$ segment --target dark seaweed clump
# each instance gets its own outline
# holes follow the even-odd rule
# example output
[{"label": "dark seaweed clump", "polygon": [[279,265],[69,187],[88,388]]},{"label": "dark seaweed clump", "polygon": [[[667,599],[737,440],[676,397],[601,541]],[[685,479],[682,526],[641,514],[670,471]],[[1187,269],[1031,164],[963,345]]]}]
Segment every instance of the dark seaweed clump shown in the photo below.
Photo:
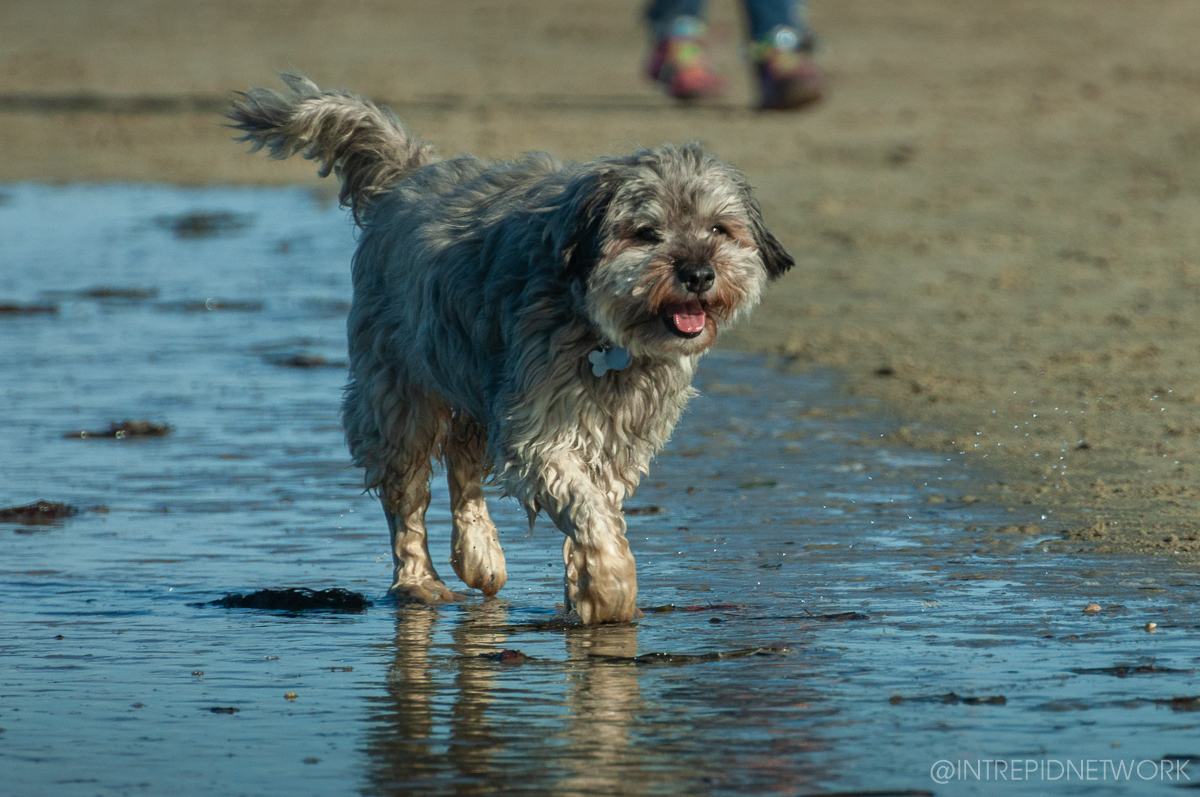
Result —
[{"label": "dark seaweed clump", "polygon": [[0,522],[11,523],[34,526],[46,526],[78,513],[78,509],[65,503],[51,502],[42,500],[29,505],[0,508]]},{"label": "dark seaweed clump", "polygon": [[146,421],[127,421],[112,422],[109,429],[96,431],[82,430],[65,433],[63,437],[86,439],[95,438],[124,439],[154,437],[166,437],[171,433],[172,427],[166,424],[157,424]]},{"label": "dark seaweed clump", "polygon": [[518,650],[510,649],[505,649],[500,651],[492,653],[478,654],[478,658],[484,659],[503,664],[522,664],[531,661],[531,657]]},{"label": "dark seaweed clump", "polygon": [[658,665],[675,666],[752,657],[788,655],[792,649],[785,643],[775,643],[767,647],[747,648],[725,651],[715,651],[691,654],[681,654],[666,652],[655,652],[634,656],[615,656],[600,654],[590,654],[589,658],[609,663],[643,665]]},{"label": "dark seaweed clump", "polygon": [[1176,674],[1193,674],[1195,669],[1179,669],[1164,667],[1158,667],[1154,663],[1140,665],[1130,664],[1120,664],[1109,667],[1085,668],[1071,668],[1071,672],[1079,674],[1103,674],[1123,678],[1131,675]]},{"label": "dark seaweed clump", "polygon": [[984,696],[960,696],[953,692],[941,695],[910,697],[905,697],[898,695],[893,695],[888,701],[893,705],[898,705],[902,703],[934,703],[952,705],[958,704],[971,705],[982,705],[1001,706],[1006,705],[1006,699],[1004,695]]},{"label": "dark seaweed clump", "polygon": [[290,356],[267,358],[268,363],[281,367],[303,369],[326,368],[344,368],[348,366],[348,362],[328,360],[324,357],[319,355],[295,354]]},{"label": "dark seaweed clump", "polygon": [[52,314],[57,314],[59,310],[57,306],[53,305],[21,304],[8,302],[0,302],[0,315],[14,316],[23,315]]},{"label": "dark seaweed clump", "polygon": [[154,288],[118,287],[101,285],[79,291],[77,295],[82,298],[130,300],[138,300],[153,299],[158,296],[158,290]]},{"label": "dark seaweed clump", "polygon": [[203,300],[192,300],[173,302],[162,302],[157,304],[157,309],[164,311],[179,311],[187,313],[216,311],[235,312],[260,312],[263,308],[263,301],[253,301],[228,300],[211,297]]},{"label": "dark seaweed clump", "polygon": [[252,217],[247,215],[221,211],[222,212],[196,212],[173,216],[158,216],[154,222],[160,227],[170,230],[177,238],[201,238],[234,234],[244,229],[250,225]]},{"label": "dark seaweed clump", "polygon": [[286,588],[282,589],[263,589],[247,594],[231,594],[207,604],[224,608],[242,608],[289,612],[322,611],[355,613],[365,611],[371,603],[363,594],[339,588],[316,590],[304,588]]}]

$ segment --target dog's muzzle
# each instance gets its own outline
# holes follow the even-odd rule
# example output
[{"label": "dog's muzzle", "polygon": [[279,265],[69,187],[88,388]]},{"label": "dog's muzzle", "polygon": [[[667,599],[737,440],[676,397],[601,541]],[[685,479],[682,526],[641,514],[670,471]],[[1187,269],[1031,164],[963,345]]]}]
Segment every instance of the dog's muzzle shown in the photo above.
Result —
[{"label": "dog's muzzle", "polygon": [[676,336],[688,339],[694,338],[703,333],[706,323],[706,312],[698,297],[708,292],[715,282],[716,274],[712,266],[705,262],[690,262],[676,267],[676,277],[686,292],[698,298],[667,305],[659,312],[667,329]]}]

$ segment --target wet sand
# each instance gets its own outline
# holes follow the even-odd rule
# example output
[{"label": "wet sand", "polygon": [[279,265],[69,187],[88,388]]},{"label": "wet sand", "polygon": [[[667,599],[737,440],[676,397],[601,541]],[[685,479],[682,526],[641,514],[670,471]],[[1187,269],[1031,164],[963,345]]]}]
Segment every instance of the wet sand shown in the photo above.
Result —
[{"label": "wet sand", "polygon": [[787,354],[799,366],[834,366],[854,393],[883,399],[903,421],[888,438],[988,464],[999,474],[986,497],[1004,505],[1055,508],[1063,547],[1114,552],[1148,551],[1195,563],[1200,557],[1197,484],[1200,306],[1200,5],[1184,0],[1131,4],[1085,0],[968,4],[947,0],[812,2],[831,82],[829,102],[801,115],[761,115],[748,110],[751,95],[739,57],[740,26],[731,6],[714,8],[718,61],[735,82],[727,102],[692,108],[674,107],[642,83],[639,73],[643,44],[635,3],[214,2],[181,6],[163,1],[75,2],[9,2],[0,7],[0,134],[7,145],[0,180],[158,181],[190,184],[315,183],[310,164],[244,156],[215,115],[230,90],[271,83],[277,68],[300,67],[324,85],[348,87],[394,105],[411,127],[443,150],[504,158],[535,147],[576,159],[692,137],[747,171],[759,189],[768,220],[797,257],[798,268],[775,288],[751,322],[725,338],[724,345]]},{"label": "wet sand", "polygon": [[[1043,793],[1102,795],[1177,793],[1177,766],[1198,764],[1200,587],[1188,563],[1135,557],[1078,557],[1049,531],[1057,511],[982,501],[990,469],[956,455],[913,450],[888,434],[897,425],[875,398],[847,396],[837,372],[726,350],[703,359],[696,398],[628,506],[628,537],[637,560],[641,621],[587,629],[562,618],[562,537],[543,516],[531,532],[521,507],[486,489],[508,560],[509,582],[497,597],[432,608],[391,602],[386,520],[348,461],[338,418],[352,238],[344,213],[304,188],[185,188],[141,185],[9,186],[0,218],[6,261],[26,267],[0,270],[0,294],[52,304],[58,311],[0,318],[0,449],[7,457],[2,500],[55,499],[79,510],[43,524],[0,520],[0,797],[123,795],[488,795],[1005,794],[979,775],[936,779],[935,761],[1032,761]],[[320,611],[218,607],[221,597],[291,587],[364,593],[370,606],[336,597]],[[449,582],[449,500],[444,474],[436,475],[428,518],[432,559]],[[1140,767],[1140,776],[1084,780],[1044,769],[1091,761]]]}]

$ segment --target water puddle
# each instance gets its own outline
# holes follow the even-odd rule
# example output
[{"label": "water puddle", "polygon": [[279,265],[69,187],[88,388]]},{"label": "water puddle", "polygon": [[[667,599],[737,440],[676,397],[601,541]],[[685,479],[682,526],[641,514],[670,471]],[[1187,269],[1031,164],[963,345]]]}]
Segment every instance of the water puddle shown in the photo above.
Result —
[{"label": "water puddle", "polygon": [[[628,521],[646,617],[632,626],[585,629],[561,622],[561,537],[544,518],[530,535],[523,513],[508,501],[492,503],[510,567],[502,598],[432,609],[394,604],[383,595],[390,569],[383,516],[348,465],[338,418],[353,229],[343,213],[301,190],[191,190],[146,186],[13,186],[0,210],[0,304],[57,311],[0,313],[0,448],[5,454],[4,508],[58,501],[79,510],[36,526],[0,519],[0,785],[3,795],[188,794],[741,794],[908,790],[941,794],[1114,793],[1175,788],[1199,749],[1200,578],[1159,559],[1074,558],[1047,544],[1058,527],[1032,510],[977,501],[987,490],[956,461],[873,442],[892,429],[874,410],[839,394],[833,373],[789,373],[784,364],[724,351],[704,360],[697,399],[632,502]],[[429,518],[436,563],[448,562],[448,496],[439,478]],[[223,597],[289,587],[312,591],[258,609],[206,605]],[[312,596],[333,588],[362,593],[372,602],[360,611],[309,610]],[[162,435],[108,435],[124,422],[170,431]]]}]

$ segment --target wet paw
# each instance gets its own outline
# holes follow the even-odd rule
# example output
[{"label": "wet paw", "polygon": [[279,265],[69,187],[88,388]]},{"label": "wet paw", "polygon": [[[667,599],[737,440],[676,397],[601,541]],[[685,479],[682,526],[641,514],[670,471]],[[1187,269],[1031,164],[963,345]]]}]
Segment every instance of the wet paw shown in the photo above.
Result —
[{"label": "wet paw", "polygon": [[593,625],[605,623],[625,623],[643,616],[642,612],[631,602],[610,602],[606,603],[581,592],[572,607],[584,625]]},{"label": "wet paw", "polygon": [[494,597],[503,586],[506,580],[506,572],[502,569],[499,574],[491,573],[469,581],[464,581],[468,586],[479,590],[487,597]]},{"label": "wet paw", "polygon": [[392,586],[388,592],[399,600],[432,604],[460,602],[468,600],[470,596],[450,590],[445,584],[440,582],[424,582],[416,584],[397,584]]},{"label": "wet paw", "polygon": [[480,590],[486,597],[493,597],[504,585],[507,578],[505,558],[496,536],[493,526],[489,533],[467,534],[457,535],[452,542],[451,564],[459,578],[469,587]]},{"label": "wet paw", "polygon": [[565,598],[567,606],[575,611],[585,626],[603,623],[625,623],[643,616],[636,606],[637,586],[635,564],[626,544],[618,549],[615,555],[595,551],[588,555],[574,546],[568,537],[563,550],[566,565]]}]

